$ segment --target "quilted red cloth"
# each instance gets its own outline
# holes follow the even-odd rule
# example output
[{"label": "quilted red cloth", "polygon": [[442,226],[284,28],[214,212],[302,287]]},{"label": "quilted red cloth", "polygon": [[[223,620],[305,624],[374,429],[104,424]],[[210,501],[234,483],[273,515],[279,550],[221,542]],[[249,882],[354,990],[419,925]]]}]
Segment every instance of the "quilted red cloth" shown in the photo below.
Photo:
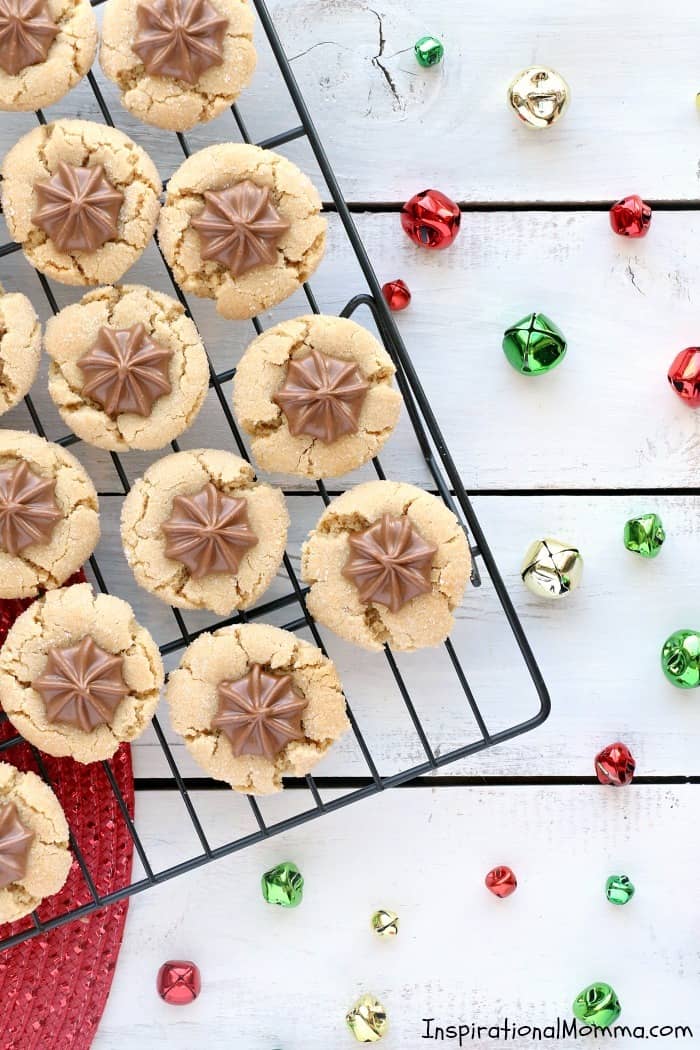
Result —
[{"label": "quilted red cloth", "polygon": [[[122,940],[128,904],[125,900],[0,952],[0,1050],[89,1050],[108,996]],[[44,755],[45,768],[66,815],[72,833],[100,896],[130,884],[133,844],[102,764],[83,766],[69,758],[57,759]],[[75,858],[65,888],[40,906],[37,913],[42,921],[57,917],[93,899]],[[131,816],[135,810],[130,746],[123,744],[110,764]],[[18,768],[38,771],[31,749],[24,742],[0,752],[0,760],[14,763]],[[0,601],[0,641],[1,645],[12,622],[30,601]],[[30,916],[13,924],[0,926],[0,940],[33,926]],[[0,724],[0,740],[7,740],[16,734],[7,721]],[[85,579],[81,573],[67,582],[74,583]]]}]

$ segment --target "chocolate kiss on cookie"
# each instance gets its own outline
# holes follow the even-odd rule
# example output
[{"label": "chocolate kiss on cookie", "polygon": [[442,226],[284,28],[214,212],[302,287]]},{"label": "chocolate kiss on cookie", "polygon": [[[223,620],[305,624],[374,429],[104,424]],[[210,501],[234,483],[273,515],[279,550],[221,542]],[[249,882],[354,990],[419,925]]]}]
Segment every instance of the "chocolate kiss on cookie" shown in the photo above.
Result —
[{"label": "chocolate kiss on cookie", "polygon": [[219,703],[217,714],[212,721],[212,728],[220,729],[228,737],[234,756],[249,755],[260,755],[272,761],[291,741],[305,739],[300,719],[309,702],[293,687],[293,677],[289,674],[281,675],[267,672],[256,662],[245,677],[234,681],[228,680],[220,682],[217,688]]},{"label": "chocolate kiss on cookie", "polygon": [[167,556],[184,564],[194,579],[200,579],[213,573],[236,573],[246,551],[258,545],[258,539],[251,529],[248,520],[246,500],[228,496],[208,481],[200,491],[191,496],[175,496],[171,517],[161,526],[167,540],[165,552]]},{"label": "chocolate kiss on cookie", "polygon": [[126,329],[100,328],[97,338],[91,349],[77,363],[85,378],[81,393],[97,402],[112,419],[125,412],[132,412],[144,417],[149,416],[156,399],[170,393],[169,366],[174,351],[155,343],[141,322]]},{"label": "chocolate kiss on cookie", "polygon": [[46,233],[61,252],[93,252],[108,242],[117,239],[119,214],[125,195],[115,188],[105,175],[103,166],[99,164],[92,167],[77,166],[59,160],[56,173],[49,180],[37,182],[34,188],[39,205],[32,217],[33,222]]},{"label": "chocolate kiss on cookie", "polygon": [[182,80],[191,85],[195,84],[204,72],[223,63],[223,41],[230,20],[219,16],[208,0],[152,0],[137,7],[138,29],[131,48],[142,60],[148,74]]},{"label": "chocolate kiss on cookie", "polygon": [[89,636],[85,636],[78,645],[50,648],[43,674],[31,684],[44,701],[48,721],[61,723],[87,733],[99,725],[106,725],[111,722],[119,705],[129,691],[123,679],[123,657],[106,652]]},{"label": "chocolate kiss on cookie", "polygon": [[204,192],[205,207],[201,214],[192,220],[191,225],[200,235],[200,252],[202,259],[217,261],[226,267],[235,278],[262,264],[272,265],[276,260],[278,242],[291,225],[280,216],[271,199],[269,189],[258,185],[250,180],[244,180],[227,189]]},{"label": "chocolate kiss on cookie", "polygon": [[302,357],[290,360],[285,381],[272,400],[281,407],[286,416],[290,432],[294,436],[305,434],[330,444],[345,434],[358,432],[360,415],[370,384],[363,379],[355,363],[335,359],[314,349]]},{"label": "chocolate kiss on cookie", "polygon": [[27,871],[30,850],[34,835],[21,821],[18,814],[16,805],[12,802],[0,803],[0,890],[23,878]]},{"label": "chocolate kiss on cookie", "polygon": [[29,468],[23,459],[13,467],[0,470],[0,548],[11,555],[17,555],[25,548],[33,544],[45,545],[49,542],[56,524],[63,516],[55,499],[56,479],[40,477]]},{"label": "chocolate kiss on cookie", "polygon": [[43,0],[0,0],[0,68],[13,77],[27,67],[45,62],[51,45],[59,31],[56,23],[51,16],[47,3]]}]

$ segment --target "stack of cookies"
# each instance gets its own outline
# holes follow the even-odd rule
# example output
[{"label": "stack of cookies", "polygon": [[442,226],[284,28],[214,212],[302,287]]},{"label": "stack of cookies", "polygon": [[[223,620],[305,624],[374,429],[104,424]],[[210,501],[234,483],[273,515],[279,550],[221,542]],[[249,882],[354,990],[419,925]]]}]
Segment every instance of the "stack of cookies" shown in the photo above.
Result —
[{"label": "stack of cookies", "polygon": [[[313,274],[323,258],[327,234],[320,197],[307,177],[284,156],[252,145],[220,143],[189,156],[164,187],[155,164],[143,149],[114,127],[68,118],[39,126],[18,141],[2,162],[2,205],[8,229],[32,266],[52,280],[91,289],[55,314],[42,333],[32,304],[22,295],[0,289],[0,414],[30,392],[44,346],[49,358],[48,391],[62,419],[78,439],[113,453],[160,450],[187,431],[203,407],[213,370],[185,302],[140,284],[118,283],[155,236],[177,288],[214,301],[223,319],[247,320],[287,299]],[[171,607],[209,611],[237,622],[197,636],[166,684],[172,724],[205,772],[247,794],[279,791],[284,775],[304,776],[350,726],[337,669],[320,650],[287,631],[235,615],[258,603],[284,563],[289,516],[283,490],[257,478],[252,463],[224,449],[200,448],[166,454],[149,467],[123,500],[120,537],[137,584]],[[118,744],[138,738],[154,716],[165,678],[157,644],[123,599],[63,583],[90,557],[101,536],[96,488],[76,458],[65,449],[24,431],[0,430],[0,598],[37,597],[14,624],[0,653],[0,693],[4,710],[18,731],[44,752],[86,763],[110,758]],[[440,499],[402,482],[379,480],[355,486],[329,504],[301,550],[309,613],[336,634],[367,651],[435,646],[448,636],[470,572],[470,549],[459,521]],[[373,334],[349,319],[311,314],[283,322],[256,337],[237,364],[232,407],[259,471],[311,479],[340,477],[375,458],[398,424],[402,405],[391,358]],[[101,69],[118,87],[124,107],[141,121],[178,132],[212,119],[233,103],[254,72],[253,19],[248,0],[108,0],[100,52]],[[88,71],[98,42],[89,0],[0,0],[0,109],[30,109],[57,101]],[[66,821],[52,792],[36,778],[0,763],[0,921],[18,918],[63,884],[70,862]]]}]

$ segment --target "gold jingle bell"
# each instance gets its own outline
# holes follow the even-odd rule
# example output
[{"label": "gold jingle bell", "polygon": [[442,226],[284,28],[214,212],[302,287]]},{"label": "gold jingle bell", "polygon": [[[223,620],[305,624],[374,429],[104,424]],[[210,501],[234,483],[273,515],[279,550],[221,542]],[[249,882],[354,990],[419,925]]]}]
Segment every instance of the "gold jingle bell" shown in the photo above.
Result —
[{"label": "gold jingle bell", "polygon": [[355,1004],[346,1016],[347,1025],[357,1041],[361,1043],[369,1043],[378,1042],[386,1034],[388,1027],[388,1021],[385,1009],[379,1001],[372,995],[363,995]]},{"label": "gold jingle bell", "polygon": [[392,938],[398,936],[399,922],[399,916],[394,912],[387,909],[379,909],[371,916],[371,928],[380,938]]},{"label": "gold jingle bell", "polygon": [[583,571],[583,560],[578,548],[552,538],[545,539],[534,541],[528,549],[521,568],[521,577],[528,589],[537,596],[556,599],[562,597],[580,584]]},{"label": "gold jingle bell", "polygon": [[537,129],[548,127],[556,122],[565,110],[570,98],[570,89],[563,77],[554,70],[541,66],[533,66],[519,73],[510,84],[508,92],[509,103],[521,121],[529,127]]}]

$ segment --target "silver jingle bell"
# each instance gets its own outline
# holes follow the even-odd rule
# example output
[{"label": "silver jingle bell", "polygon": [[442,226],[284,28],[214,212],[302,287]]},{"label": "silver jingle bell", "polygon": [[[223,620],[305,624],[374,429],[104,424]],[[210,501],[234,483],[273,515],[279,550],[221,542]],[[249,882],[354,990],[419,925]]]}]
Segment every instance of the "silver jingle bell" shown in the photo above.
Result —
[{"label": "silver jingle bell", "polygon": [[521,577],[528,589],[537,596],[555,599],[561,598],[580,584],[583,571],[583,560],[578,548],[552,538],[546,538],[534,541],[528,549],[521,568]]}]

